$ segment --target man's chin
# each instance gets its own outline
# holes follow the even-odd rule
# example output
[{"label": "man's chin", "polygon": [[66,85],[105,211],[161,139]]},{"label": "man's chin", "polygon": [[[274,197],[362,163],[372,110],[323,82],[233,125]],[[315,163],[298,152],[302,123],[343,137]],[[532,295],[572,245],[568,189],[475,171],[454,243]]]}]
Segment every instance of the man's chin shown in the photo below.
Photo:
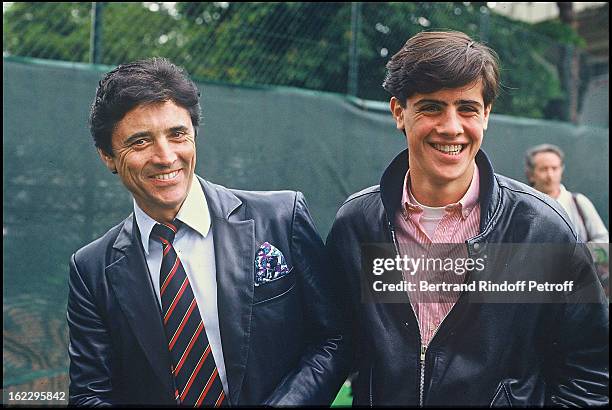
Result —
[{"label": "man's chin", "polygon": [[438,182],[442,185],[450,184],[454,183],[458,181],[471,181],[471,175],[468,171],[467,167],[461,168],[456,167],[452,169],[443,169],[438,171],[435,175]]},{"label": "man's chin", "polygon": [[154,217],[154,215],[167,215],[172,214],[176,215],[180,209],[187,195],[180,195],[174,196],[166,196],[151,198],[143,205],[139,205],[149,216]]},{"label": "man's chin", "polygon": [[544,189],[541,189],[540,191],[550,196],[553,196],[556,191],[554,189],[546,187],[548,188]]}]

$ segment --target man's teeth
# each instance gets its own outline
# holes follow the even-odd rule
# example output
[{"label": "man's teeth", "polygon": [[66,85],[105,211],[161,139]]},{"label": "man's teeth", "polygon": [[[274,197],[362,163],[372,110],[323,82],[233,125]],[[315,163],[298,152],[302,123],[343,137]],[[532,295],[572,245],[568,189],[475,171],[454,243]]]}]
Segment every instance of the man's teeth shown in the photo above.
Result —
[{"label": "man's teeth", "polygon": [[178,175],[178,171],[175,171],[167,174],[163,174],[155,175],[154,178],[160,180],[168,180],[173,178],[177,176]]},{"label": "man's teeth", "polygon": [[432,144],[434,148],[445,153],[452,155],[457,155],[461,152],[462,148],[462,145],[450,145]]}]

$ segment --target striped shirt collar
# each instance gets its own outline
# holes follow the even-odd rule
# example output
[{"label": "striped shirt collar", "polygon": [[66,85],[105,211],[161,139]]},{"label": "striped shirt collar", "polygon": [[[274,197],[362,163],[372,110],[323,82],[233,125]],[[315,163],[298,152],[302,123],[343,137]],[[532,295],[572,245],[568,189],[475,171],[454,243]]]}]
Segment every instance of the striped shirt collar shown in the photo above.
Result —
[{"label": "striped shirt collar", "polygon": [[[449,204],[445,206],[446,211],[449,213],[461,211],[462,219],[466,219],[475,206],[478,204],[479,192],[479,172],[478,167],[474,163],[474,170],[471,182],[466,193],[464,195],[458,202]],[[412,194],[409,175],[411,169],[408,169],[404,181],[404,186],[402,198],[402,205],[401,210],[402,214],[405,218],[412,217],[418,219],[423,212],[423,208],[416,200]]]}]

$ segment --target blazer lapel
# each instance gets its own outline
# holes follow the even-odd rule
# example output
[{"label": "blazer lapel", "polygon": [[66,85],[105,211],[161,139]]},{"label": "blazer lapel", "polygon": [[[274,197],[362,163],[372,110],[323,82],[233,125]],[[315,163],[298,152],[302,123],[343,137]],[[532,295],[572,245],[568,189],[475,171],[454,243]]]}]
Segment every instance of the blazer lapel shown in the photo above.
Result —
[{"label": "blazer lapel", "polygon": [[132,216],[127,218],[121,231],[112,247],[123,252],[123,256],[114,263],[106,268],[107,279],[120,305],[121,309],[128,321],[151,366],[167,390],[170,397],[174,397],[173,381],[170,371],[171,364],[167,348],[167,343],[161,318],[160,310],[151,281],[143,250],[139,243],[140,238]]},{"label": "blazer lapel", "polygon": [[211,215],[216,269],[218,314],[225,366],[228,378],[230,403],[234,405],[238,404],[246,369],[249,344],[254,288],[253,260],[255,253],[255,241],[254,220],[246,219],[244,207],[240,208],[241,201],[227,189],[200,179],[205,193]]}]

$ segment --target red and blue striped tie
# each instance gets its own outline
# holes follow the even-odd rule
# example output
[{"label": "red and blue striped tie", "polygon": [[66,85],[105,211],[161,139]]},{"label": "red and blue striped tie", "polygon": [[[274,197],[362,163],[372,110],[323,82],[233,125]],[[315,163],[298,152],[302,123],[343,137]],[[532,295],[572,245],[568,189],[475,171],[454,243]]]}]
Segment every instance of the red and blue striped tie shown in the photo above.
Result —
[{"label": "red and blue striped tie", "polygon": [[218,407],[224,404],[225,395],[200,313],[188,278],[180,260],[172,244],[176,233],[182,223],[175,219],[172,223],[156,224],[151,233],[152,237],[162,243],[163,253],[160,275],[160,292],[162,304],[163,320],[172,362],[172,371],[175,381],[175,398],[179,404],[198,407],[202,406],[211,407]]}]

